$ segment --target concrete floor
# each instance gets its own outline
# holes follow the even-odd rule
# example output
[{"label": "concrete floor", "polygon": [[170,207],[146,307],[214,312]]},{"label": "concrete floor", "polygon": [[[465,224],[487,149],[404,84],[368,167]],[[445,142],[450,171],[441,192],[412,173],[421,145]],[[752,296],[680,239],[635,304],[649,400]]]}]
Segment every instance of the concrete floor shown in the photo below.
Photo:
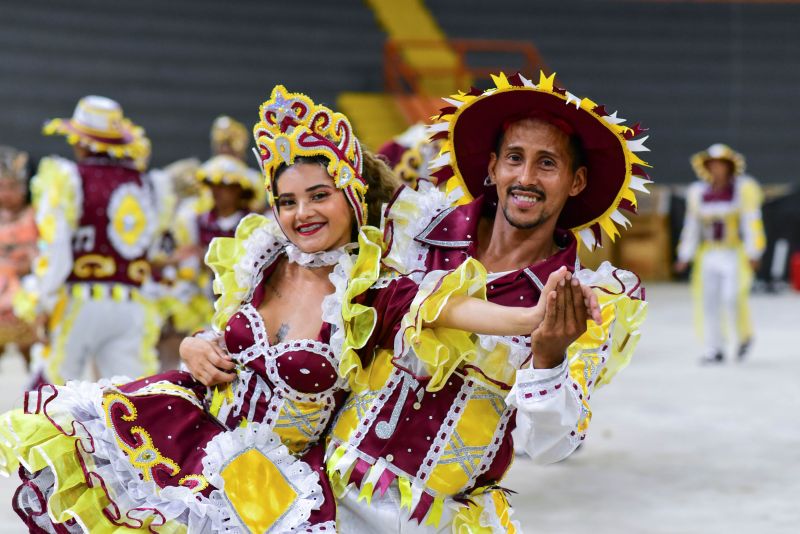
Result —
[{"label": "concrete floor", "polygon": [[[586,444],[570,458],[559,464],[540,467],[523,458],[516,461],[504,485],[517,492],[511,499],[527,533],[571,534],[695,534],[800,533],[800,347],[793,335],[800,326],[800,294],[757,295],[752,299],[757,340],[750,361],[703,368],[696,363],[700,352],[693,330],[688,287],[682,284],[649,285],[650,311],[634,361],[611,385],[593,395],[593,418]],[[21,361],[8,357],[0,362],[0,410],[19,405],[23,380]],[[9,505],[0,506],[0,533],[25,532]],[[0,479],[0,503],[9,503],[15,485],[7,479]]]}]

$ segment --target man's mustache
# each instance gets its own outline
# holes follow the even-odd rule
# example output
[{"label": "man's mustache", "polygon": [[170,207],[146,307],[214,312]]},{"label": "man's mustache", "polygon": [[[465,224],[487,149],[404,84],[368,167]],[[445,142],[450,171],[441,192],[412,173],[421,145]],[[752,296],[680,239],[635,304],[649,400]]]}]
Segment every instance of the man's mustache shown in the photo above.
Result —
[{"label": "man's mustache", "polygon": [[526,192],[535,194],[540,196],[542,200],[546,199],[545,192],[541,189],[535,186],[527,186],[516,185],[510,186],[507,190],[507,194],[509,195],[516,191]]}]

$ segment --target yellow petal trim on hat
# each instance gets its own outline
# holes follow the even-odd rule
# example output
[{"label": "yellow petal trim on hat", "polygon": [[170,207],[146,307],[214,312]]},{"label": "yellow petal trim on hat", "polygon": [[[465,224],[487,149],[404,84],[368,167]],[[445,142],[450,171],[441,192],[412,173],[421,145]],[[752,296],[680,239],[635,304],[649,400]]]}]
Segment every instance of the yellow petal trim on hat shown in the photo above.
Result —
[{"label": "yellow petal trim on hat", "polygon": [[[151,145],[149,140],[146,136],[144,130],[127,119],[122,119],[120,127],[129,134],[131,138],[130,142],[117,144],[104,141],[92,135],[82,127],[77,127],[72,119],[56,118],[49,121],[43,126],[43,134],[47,136],[54,135],[63,135],[71,146],[82,146],[96,153],[105,153],[117,158],[131,158],[140,170],[146,168],[151,151]],[[109,138],[115,137],[114,132],[106,132]]]},{"label": "yellow petal trim on hat", "polygon": [[691,166],[698,177],[703,180],[710,181],[712,177],[706,166],[707,162],[714,159],[719,159],[728,161],[732,163],[734,167],[734,175],[740,175],[744,173],[746,169],[746,161],[743,155],[725,144],[717,143],[704,150],[693,155],[690,159]]},{"label": "yellow petal trim on hat", "polygon": [[[587,98],[579,99],[567,92],[560,94],[555,87],[555,72],[549,76],[540,71],[538,85],[520,76],[523,86],[513,85],[504,73],[490,76],[496,86],[477,95],[460,92],[449,97],[448,102],[459,103],[454,111],[443,112],[437,122],[448,122],[447,137],[443,140],[438,159],[431,163],[432,173],[449,166],[454,171],[446,186],[449,191],[460,186],[464,192],[464,201],[473,200],[458,167],[453,146],[454,130],[460,115],[476,101],[504,92],[513,91],[533,91],[550,94],[568,104],[573,102],[609,130],[618,139],[625,161],[626,174],[622,185],[612,202],[601,215],[586,223],[570,229],[583,244],[590,249],[600,245],[592,231],[582,232],[582,230],[602,229],[613,242],[619,234],[612,217],[617,214],[621,201],[625,199],[636,205],[635,191],[631,187],[632,175],[632,166],[649,167],[647,163],[634,153],[647,150],[641,142],[631,148],[625,136],[631,129],[621,124],[622,120],[613,115],[605,116],[596,113],[597,103]],[[641,182],[638,190],[645,191],[643,184],[650,181],[640,176]]]},{"label": "yellow petal trim on hat", "polygon": [[261,186],[259,172],[249,168],[245,163],[238,159],[227,155],[220,155],[212,158],[202,165],[197,171],[196,176],[199,181],[217,185],[237,185],[241,186],[243,190],[255,193]]}]

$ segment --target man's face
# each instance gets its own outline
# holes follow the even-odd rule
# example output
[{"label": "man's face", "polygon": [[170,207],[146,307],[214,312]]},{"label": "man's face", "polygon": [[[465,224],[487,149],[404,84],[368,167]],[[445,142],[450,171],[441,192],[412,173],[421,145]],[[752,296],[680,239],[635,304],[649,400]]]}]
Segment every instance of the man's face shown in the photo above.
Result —
[{"label": "man's face", "polygon": [[706,167],[711,175],[712,177],[712,183],[718,186],[724,186],[728,184],[733,177],[733,165],[729,161],[721,159],[712,159],[706,162]]},{"label": "man's face", "polygon": [[533,229],[551,220],[554,224],[569,197],[577,195],[586,185],[586,167],[581,167],[573,172],[568,136],[558,128],[544,121],[533,119],[524,119],[509,125],[500,145],[499,152],[490,154],[489,176],[496,184],[499,202],[498,207],[510,225],[519,229]]},{"label": "man's face", "polygon": [[215,208],[220,211],[226,213],[238,210],[241,206],[243,195],[243,190],[241,186],[237,184],[211,184],[210,186],[214,200]]}]

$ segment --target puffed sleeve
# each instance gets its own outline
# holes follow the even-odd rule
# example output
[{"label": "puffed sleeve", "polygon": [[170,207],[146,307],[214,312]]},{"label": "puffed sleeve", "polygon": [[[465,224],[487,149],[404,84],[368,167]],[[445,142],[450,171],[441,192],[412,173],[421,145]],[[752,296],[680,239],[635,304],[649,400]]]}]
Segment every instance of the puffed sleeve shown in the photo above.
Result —
[{"label": "puffed sleeve", "polygon": [[73,236],[77,239],[93,239],[92,235],[76,235],[77,226],[81,216],[82,202],[82,189],[80,176],[77,167],[73,162],[57,157],[48,157],[41,160],[38,171],[31,184],[37,229],[39,233],[38,253],[33,262],[32,273],[22,280],[22,289],[15,295],[14,302],[15,315],[25,320],[32,321],[38,313],[51,311],[58,298],[58,292],[70,274],[73,264],[72,240]]},{"label": "puffed sleeve", "polygon": [[677,249],[677,256],[680,261],[684,262],[688,262],[692,260],[700,243],[701,225],[699,211],[702,192],[702,183],[691,184],[687,191],[686,200],[686,210],[684,219],[684,223]]},{"label": "puffed sleeve", "polygon": [[766,240],[761,211],[763,196],[762,190],[756,181],[747,175],[740,178],[741,184],[739,193],[741,210],[740,228],[747,257],[752,260],[759,260],[766,246]]},{"label": "puffed sleeve", "polygon": [[515,383],[507,399],[508,404],[517,407],[517,427],[514,432],[515,449],[524,450],[538,463],[548,463],[558,461],[569,455],[585,437],[591,417],[590,399],[595,388],[606,384],[629,363],[640,336],[639,328],[645,318],[647,306],[643,287],[635,273],[614,268],[610,263],[605,262],[595,271],[585,269],[578,272],[577,276],[581,283],[591,286],[598,295],[602,316],[602,324],[589,323],[586,332],[568,348],[567,356],[561,365],[553,369],[524,368],[518,371]]}]

